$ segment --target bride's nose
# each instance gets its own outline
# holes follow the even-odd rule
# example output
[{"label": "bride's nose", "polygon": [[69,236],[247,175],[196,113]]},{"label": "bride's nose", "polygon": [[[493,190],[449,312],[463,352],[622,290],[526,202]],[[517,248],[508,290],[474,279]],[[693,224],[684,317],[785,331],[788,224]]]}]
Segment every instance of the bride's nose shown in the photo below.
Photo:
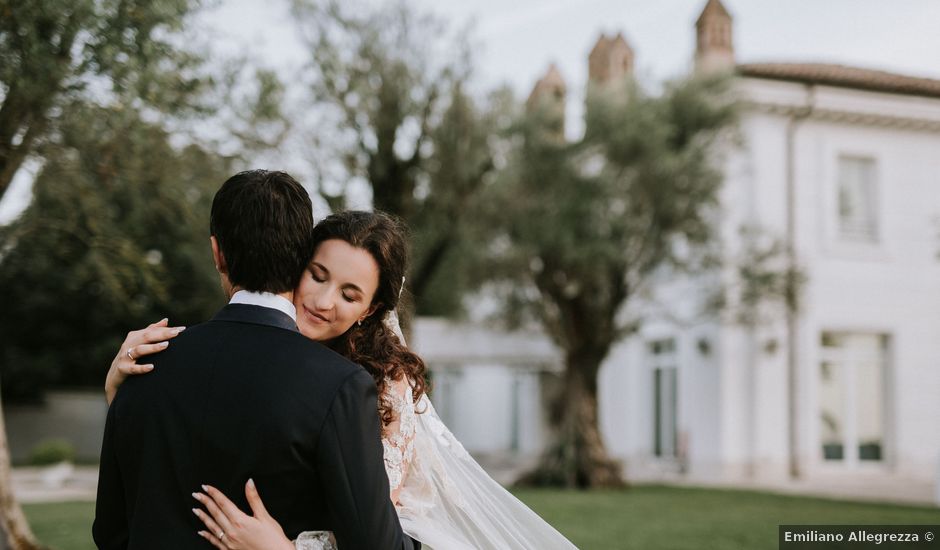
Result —
[{"label": "bride's nose", "polygon": [[315,306],[318,311],[324,311],[332,309],[335,302],[333,295],[334,293],[330,291],[326,291],[319,294],[316,298],[315,302]]}]

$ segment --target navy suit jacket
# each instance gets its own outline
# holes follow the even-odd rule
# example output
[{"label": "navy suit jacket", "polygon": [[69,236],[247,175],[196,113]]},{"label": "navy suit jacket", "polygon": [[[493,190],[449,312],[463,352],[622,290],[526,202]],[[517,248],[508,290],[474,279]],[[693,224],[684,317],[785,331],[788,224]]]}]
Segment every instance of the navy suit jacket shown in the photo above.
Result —
[{"label": "navy suit jacket", "polygon": [[292,540],[302,531],[332,530],[341,550],[412,549],[413,541],[403,535],[395,509],[390,502],[388,480],[384,468],[375,384],[371,376],[361,367],[300,334],[291,318],[279,311],[255,305],[229,304],[209,322],[188,328],[171,342],[168,349],[153,357],[154,370],[145,375],[132,376],[122,385],[108,412],[103,443],[93,536],[100,549],[203,549],[212,547],[195,533],[205,528],[190,510],[199,504],[190,496],[204,484],[213,484],[250,515],[243,487],[252,478],[267,508]]}]

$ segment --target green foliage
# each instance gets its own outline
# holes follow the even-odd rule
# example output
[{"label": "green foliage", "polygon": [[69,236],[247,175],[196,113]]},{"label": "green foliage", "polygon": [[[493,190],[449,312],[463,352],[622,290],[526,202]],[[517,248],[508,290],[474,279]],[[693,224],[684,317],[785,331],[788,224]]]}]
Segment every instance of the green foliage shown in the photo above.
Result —
[{"label": "green foliage", "polygon": [[668,85],[661,95],[648,95],[630,83],[592,91],[588,98],[585,136],[577,143],[567,143],[557,130],[557,106],[538,101],[521,122],[513,153],[498,185],[493,185],[488,216],[494,228],[501,228],[491,243],[493,288],[504,294],[511,320],[524,321],[526,313],[538,320],[565,352],[564,392],[556,397],[550,417],[557,439],[546,451],[539,466],[522,478],[528,482],[585,487],[620,486],[620,467],[608,458],[598,426],[597,374],[612,346],[640,321],[626,309],[654,280],[712,265],[722,176],[718,166],[719,145],[725,142],[735,120],[736,108],[727,95],[727,79],[693,79]]},{"label": "green foliage", "polygon": [[481,244],[489,234],[489,228],[483,225],[487,186],[495,182],[496,145],[502,139],[501,132],[509,125],[514,104],[511,93],[505,89],[495,91],[481,107],[463,92],[460,85],[455,85],[450,94],[449,105],[431,134],[431,153],[424,163],[422,180],[427,188],[410,223],[415,228],[413,242],[415,260],[412,267],[411,286],[419,294],[418,311],[422,315],[457,316],[463,311],[461,299],[467,290],[477,287],[484,278],[481,266],[485,251]]},{"label": "green foliage", "polygon": [[726,259],[727,264],[734,266],[734,272],[730,273],[724,286],[719,289],[709,308],[709,313],[726,313],[735,322],[748,326],[754,326],[769,322],[786,312],[797,312],[800,308],[801,293],[807,277],[800,268],[791,264],[791,259],[781,239],[774,238],[758,227],[746,226],[739,230],[742,245],[739,257]]},{"label": "green foliage", "polygon": [[136,108],[144,106],[179,115],[188,110],[200,108],[195,100],[209,83],[199,72],[201,57],[178,47],[178,35],[188,16],[199,4],[194,0],[129,1],[121,0],[0,0],[0,86],[3,98],[0,108],[0,197],[6,189],[22,162],[50,137],[56,134],[70,104],[78,100],[111,103],[115,102]]},{"label": "green foliage", "polygon": [[[0,364],[3,398],[39,400],[43,388],[53,384],[99,386],[123,334],[167,316],[176,324],[191,324],[206,319],[222,301],[208,246],[207,232],[210,201],[219,184],[232,173],[236,160],[271,148],[282,140],[287,124],[280,110],[285,88],[273,74],[239,60],[216,59],[212,68],[191,35],[190,16],[203,4],[198,0],[97,0],[14,2],[0,0],[0,197],[27,156],[42,166],[33,184],[33,202],[16,223],[0,228],[0,300],[5,304],[0,323]],[[238,151],[229,158],[216,152],[225,148]],[[212,122],[198,126],[190,123],[209,117]]]},{"label": "green foliage", "polygon": [[661,96],[646,95],[638,87],[626,85],[589,96],[585,138],[573,144],[562,141],[541,123],[550,114],[535,110],[520,125],[518,145],[501,185],[494,187],[492,220],[505,229],[494,257],[497,276],[518,283],[510,298],[513,305],[527,304],[565,350],[588,347],[602,354],[632,325],[617,321],[623,305],[641,291],[654,273],[666,270],[688,270],[704,267],[713,259],[719,188],[723,179],[717,163],[718,147],[735,121],[735,107],[726,95],[728,82],[721,79],[694,79],[668,85]]},{"label": "green foliage", "polygon": [[3,254],[0,264],[0,300],[5,306],[0,322],[0,364],[3,398],[36,399],[46,384],[99,386],[116,349],[128,330],[141,327],[167,316],[177,325],[203,321],[222,301],[207,242],[208,215],[214,190],[231,172],[230,162],[195,146],[174,150],[164,129],[146,122],[132,109],[110,109],[79,104],[70,107],[61,127],[60,142],[45,149],[46,162],[35,181],[33,202],[16,222],[0,230]]},{"label": "green foliage", "polygon": [[41,442],[32,449],[28,461],[29,464],[35,466],[44,466],[56,464],[62,462],[70,462],[74,460],[75,454],[74,448],[68,441],[60,439],[49,439]]},{"label": "green foliage", "polygon": [[311,52],[314,69],[312,99],[325,113],[314,141],[323,157],[316,159],[320,191],[334,210],[345,207],[345,195],[360,182],[367,183],[374,207],[400,216],[412,230],[413,249],[407,287],[416,298],[418,312],[425,314],[453,314],[460,311],[460,298],[471,262],[466,244],[476,217],[479,192],[494,170],[492,141],[511,106],[504,91],[478,103],[464,90],[471,73],[469,47],[464,39],[452,35],[438,19],[415,12],[401,1],[379,5],[325,0],[296,0],[293,9]]},{"label": "green foliage", "polygon": [[[363,3],[326,0],[296,0],[294,12],[312,55],[314,100],[333,114],[326,135],[317,135],[317,145],[328,148],[330,156],[343,159],[341,178],[364,177],[372,186],[374,206],[408,219],[414,211],[418,169],[424,157],[433,117],[440,113],[442,90],[446,90],[454,76],[451,66],[434,64],[433,49],[426,43],[441,32],[441,24],[434,19],[419,16],[403,3],[369,6]],[[340,190],[327,189],[329,182],[323,182],[322,192],[339,200],[346,189],[344,180]]]}]

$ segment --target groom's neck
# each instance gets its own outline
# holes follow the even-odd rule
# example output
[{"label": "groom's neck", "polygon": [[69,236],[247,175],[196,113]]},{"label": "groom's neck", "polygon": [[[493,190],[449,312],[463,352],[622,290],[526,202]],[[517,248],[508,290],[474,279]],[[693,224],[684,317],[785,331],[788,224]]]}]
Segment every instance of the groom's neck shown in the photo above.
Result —
[{"label": "groom's neck", "polygon": [[[293,291],[289,291],[282,293],[271,293],[281,297],[282,297],[291,302],[293,302]],[[230,300],[234,295],[235,293],[241,290],[245,290],[244,288],[236,286],[232,286],[229,290],[228,297]]]}]

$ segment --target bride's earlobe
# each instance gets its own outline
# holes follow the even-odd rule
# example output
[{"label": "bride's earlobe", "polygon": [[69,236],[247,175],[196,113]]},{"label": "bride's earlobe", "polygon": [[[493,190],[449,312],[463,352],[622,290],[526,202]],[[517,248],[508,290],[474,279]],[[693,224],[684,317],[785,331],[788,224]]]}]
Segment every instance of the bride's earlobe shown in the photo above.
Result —
[{"label": "bride's earlobe", "polygon": [[374,313],[378,308],[380,304],[373,304],[366,312],[365,314],[356,321],[357,326],[361,326],[364,320],[370,316],[374,314]]}]

